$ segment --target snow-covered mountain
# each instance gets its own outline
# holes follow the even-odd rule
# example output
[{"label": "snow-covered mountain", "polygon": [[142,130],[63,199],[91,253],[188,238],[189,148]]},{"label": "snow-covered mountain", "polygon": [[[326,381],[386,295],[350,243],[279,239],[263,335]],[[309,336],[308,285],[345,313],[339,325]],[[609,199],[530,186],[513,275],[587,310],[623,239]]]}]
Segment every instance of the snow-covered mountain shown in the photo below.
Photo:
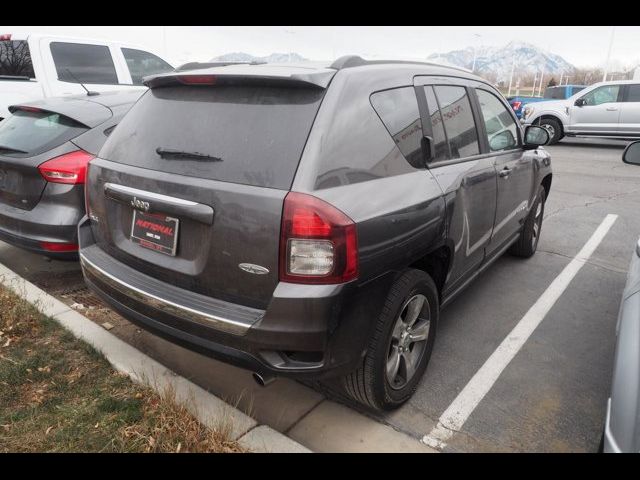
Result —
[{"label": "snow-covered mountain", "polygon": [[299,62],[304,62],[309,60],[294,52],[288,53],[273,53],[267,56],[261,57],[242,52],[235,52],[229,53],[210,59],[211,62],[216,62],[220,61],[225,62],[250,62],[255,61],[272,63]]},{"label": "snow-covered mountain", "polygon": [[[512,65],[515,58],[515,70],[519,75],[540,73],[544,67],[545,75],[553,75],[568,74],[574,70],[574,66],[558,55],[546,51],[526,42],[513,41],[503,47],[489,47],[485,46],[475,47],[476,60],[475,71],[481,74],[492,74],[496,76],[496,80],[508,80],[511,72]],[[429,55],[428,60],[472,69],[474,54],[474,47],[467,47],[467,49],[451,51],[446,53]]]}]

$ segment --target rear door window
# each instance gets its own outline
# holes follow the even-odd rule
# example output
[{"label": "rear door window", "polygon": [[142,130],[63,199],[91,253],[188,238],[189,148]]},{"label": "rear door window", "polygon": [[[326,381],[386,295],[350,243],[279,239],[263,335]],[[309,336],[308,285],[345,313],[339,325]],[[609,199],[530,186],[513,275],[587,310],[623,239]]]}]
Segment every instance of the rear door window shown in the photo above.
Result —
[{"label": "rear door window", "polygon": [[105,45],[96,45],[60,42],[51,42],[50,47],[59,80],[74,83],[101,84],[118,84],[118,79],[112,56],[109,47]]},{"label": "rear door window", "polygon": [[440,108],[444,124],[445,131],[448,139],[451,153],[451,158],[462,158],[479,154],[480,152],[477,130],[474,120],[470,102],[465,87],[453,86],[436,85],[434,88]]},{"label": "rear door window", "polygon": [[65,116],[55,113],[18,110],[0,123],[0,155],[24,157],[37,155],[58,146],[88,130],[85,126]]},{"label": "rear door window", "polygon": [[33,68],[30,51],[27,41],[16,41],[6,40],[0,42],[0,77],[23,77],[27,79],[35,78],[35,74]]},{"label": "rear door window", "polygon": [[640,102],[640,84],[632,84],[626,86],[627,91],[626,94],[625,98],[625,102]]},{"label": "rear door window", "polygon": [[127,48],[122,48],[122,52],[126,61],[134,85],[142,85],[142,81],[143,77],[150,75],[172,71],[174,70],[172,66],[157,56],[145,51]]},{"label": "rear door window", "polygon": [[434,91],[432,86],[425,86],[425,92],[431,124],[433,140],[434,142],[434,156],[433,161],[445,160],[449,158],[449,149],[444,129],[444,125],[442,117]]},{"label": "rear door window", "polygon": [[110,136],[100,152],[100,157],[124,164],[182,175],[281,189],[290,189],[303,149],[325,90],[313,88],[292,88],[268,86],[219,86],[214,87],[192,86],[161,87],[149,90],[130,110]]},{"label": "rear door window", "polygon": [[370,98],[372,105],[391,136],[403,155],[412,166],[420,167],[422,163],[421,139],[423,134],[421,120],[414,88],[410,86],[373,93]]}]

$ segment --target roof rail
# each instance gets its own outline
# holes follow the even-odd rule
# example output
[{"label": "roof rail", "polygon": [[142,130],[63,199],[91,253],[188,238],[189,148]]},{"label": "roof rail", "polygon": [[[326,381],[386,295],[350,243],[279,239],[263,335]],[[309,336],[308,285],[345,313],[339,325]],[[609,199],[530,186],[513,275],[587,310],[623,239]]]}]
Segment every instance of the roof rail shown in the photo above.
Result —
[{"label": "roof rail", "polygon": [[434,62],[428,62],[405,60],[366,60],[357,55],[347,55],[339,58],[332,63],[329,68],[338,70],[360,66],[368,65],[391,64],[414,64],[434,66],[438,66],[455,69],[469,73],[472,73],[471,70],[461,67]]}]

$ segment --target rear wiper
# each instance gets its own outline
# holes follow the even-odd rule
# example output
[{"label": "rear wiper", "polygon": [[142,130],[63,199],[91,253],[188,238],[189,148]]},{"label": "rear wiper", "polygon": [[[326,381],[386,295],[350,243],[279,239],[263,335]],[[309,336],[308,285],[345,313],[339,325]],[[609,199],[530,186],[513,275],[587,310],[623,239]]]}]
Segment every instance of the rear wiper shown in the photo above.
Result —
[{"label": "rear wiper", "polygon": [[203,160],[222,161],[221,157],[217,157],[209,155],[196,152],[189,152],[158,147],[155,151],[160,157],[165,158],[189,158],[199,160]]},{"label": "rear wiper", "polygon": [[22,150],[11,147],[0,145],[0,151],[3,151],[15,153],[29,153],[26,151]]}]

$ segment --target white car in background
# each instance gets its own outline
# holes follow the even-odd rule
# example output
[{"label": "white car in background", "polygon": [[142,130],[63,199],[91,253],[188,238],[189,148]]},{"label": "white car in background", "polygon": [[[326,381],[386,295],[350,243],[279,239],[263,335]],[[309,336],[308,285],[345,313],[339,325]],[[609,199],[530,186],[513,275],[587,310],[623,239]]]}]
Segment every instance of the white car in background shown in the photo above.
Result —
[{"label": "white car in background", "polygon": [[596,83],[584,89],[565,100],[547,101],[528,104],[523,107],[522,122],[525,125],[533,124],[542,126],[548,130],[551,138],[551,143],[556,143],[565,136],[585,136],[605,138],[630,139],[640,139],[640,80],[629,80],[627,81],[613,81]]},{"label": "white car in background", "polygon": [[172,65],[147,49],[117,42],[89,39],[34,34],[22,35],[0,33],[0,120],[10,115],[7,106],[48,97],[74,95],[86,93],[84,86],[90,91],[101,92],[114,90],[147,89],[142,84],[142,78],[148,75],[172,71]]}]

